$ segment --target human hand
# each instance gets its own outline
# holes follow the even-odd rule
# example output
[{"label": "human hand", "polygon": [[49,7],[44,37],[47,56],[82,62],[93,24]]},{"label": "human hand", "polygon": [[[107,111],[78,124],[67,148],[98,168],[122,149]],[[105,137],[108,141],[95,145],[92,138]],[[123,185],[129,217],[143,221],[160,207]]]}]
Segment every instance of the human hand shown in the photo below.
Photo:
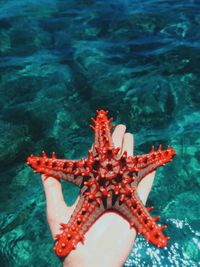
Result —
[{"label": "human hand", "polygon": [[[136,236],[136,232],[134,228],[130,228],[129,223],[123,218],[116,213],[112,212],[107,212],[102,216],[100,217],[85,235],[84,245],[79,242],[75,250],[72,251],[65,259],[62,266],[75,267],[103,267],[119,267],[123,265],[131,251]],[[42,174],[42,180],[46,197],[47,219],[53,238],[57,234],[61,232],[60,227],[60,223],[67,223],[76,206],[78,199],[74,205],[70,207],[66,205],[64,200],[60,181],[52,177],[48,177],[46,180]],[[129,133],[126,133],[126,129],[125,125],[117,125],[112,136],[115,147],[121,147],[120,154],[127,150],[128,156],[132,156],[134,145],[133,135]],[[137,191],[141,200],[145,204],[153,183],[155,171],[143,178],[138,187]]]}]

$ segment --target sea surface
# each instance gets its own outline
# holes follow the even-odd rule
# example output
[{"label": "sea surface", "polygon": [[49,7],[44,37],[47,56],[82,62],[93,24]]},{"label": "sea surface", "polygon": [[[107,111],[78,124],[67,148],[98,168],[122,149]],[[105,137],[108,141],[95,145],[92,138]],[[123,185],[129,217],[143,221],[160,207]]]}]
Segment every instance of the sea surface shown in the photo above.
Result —
[{"label": "sea surface", "polygon": [[[169,145],[176,149],[177,154],[173,161],[157,171],[154,185],[146,206],[156,206],[152,214],[161,216],[160,223],[169,225],[165,233],[171,237],[168,247],[159,249],[146,242],[143,236],[138,236],[131,253],[123,267],[182,266],[194,267],[199,266],[200,256],[200,208],[200,111],[200,0],[108,0],[104,1],[86,0],[0,0],[0,267],[7,267],[47,267],[61,266],[52,249],[53,245],[45,214],[46,204],[40,175],[35,173],[25,164],[28,154],[40,155],[44,149],[50,157],[51,151],[56,151],[59,158],[76,159],[87,156],[87,151],[93,142],[93,132],[89,127],[91,116],[95,116],[96,109],[107,109],[114,120],[115,125],[121,123],[127,125],[127,131],[135,134],[135,154],[149,153],[152,144],[156,147],[161,143],[165,149]],[[68,183],[63,183],[65,199],[71,205],[78,195],[78,189]]]}]

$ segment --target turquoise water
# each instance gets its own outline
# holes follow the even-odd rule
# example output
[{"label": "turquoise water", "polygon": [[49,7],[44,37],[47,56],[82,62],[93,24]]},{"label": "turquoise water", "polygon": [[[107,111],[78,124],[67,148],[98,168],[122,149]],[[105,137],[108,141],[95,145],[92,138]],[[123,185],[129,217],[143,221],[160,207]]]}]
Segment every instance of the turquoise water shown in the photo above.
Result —
[{"label": "turquoise water", "polygon": [[[147,206],[154,205],[156,210],[151,214],[161,215],[160,223],[169,225],[165,233],[171,237],[168,248],[159,249],[145,242],[142,236],[138,237],[125,266],[194,266],[198,266],[200,241],[199,221],[200,215],[199,205],[200,199],[199,189],[200,129],[199,111],[200,65],[200,2],[193,0],[139,0],[94,1],[90,0],[63,1],[55,0],[0,0],[0,131],[1,135],[0,144],[0,262],[0,267],[15,266],[30,266],[49,267],[59,266],[59,261],[52,250],[53,245],[46,221],[45,210],[45,200],[40,176],[35,174],[25,164],[26,157],[31,153],[40,154],[43,149],[49,153],[56,150],[59,158],[78,159],[87,155],[87,151],[93,141],[93,133],[89,127],[90,117],[95,115],[95,109],[108,109],[115,122],[126,124],[128,131],[135,134],[135,152],[140,154],[149,152],[151,145],[158,146],[161,142],[165,148],[168,144],[176,149],[177,155],[171,163],[158,170],[152,191],[148,200]],[[70,205],[75,200],[78,190],[67,183],[63,183],[65,198]]]}]

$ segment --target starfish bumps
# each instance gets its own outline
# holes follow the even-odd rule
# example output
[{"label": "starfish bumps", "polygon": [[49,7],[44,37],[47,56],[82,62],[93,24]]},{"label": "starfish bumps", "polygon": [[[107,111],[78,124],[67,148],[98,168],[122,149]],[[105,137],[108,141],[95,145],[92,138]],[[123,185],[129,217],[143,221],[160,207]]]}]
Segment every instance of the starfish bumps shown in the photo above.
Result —
[{"label": "starfish bumps", "polygon": [[78,242],[83,242],[85,234],[91,226],[105,211],[110,210],[119,214],[130,223],[130,226],[135,228],[138,234],[143,234],[147,241],[151,242],[158,247],[163,247],[167,245],[169,237],[165,236],[162,231],[167,226],[159,226],[156,222],[160,216],[153,218],[149,213],[154,207],[145,208],[137,193],[137,187],[141,180],[145,178],[147,175],[166,163],[171,161],[176,152],[170,147],[162,151],[161,144],[156,152],[153,146],[149,154],[137,156],[128,156],[126,151],[121,155],[119,154],[120,148],[115,147],[110,132],[113,126],[109,125],[113,118],[108,119],[107,116],[108,111],[101,110],[97,110],[97,114],[96,119],[92,118],[94,125],[90,125],[94,131],[95,137],[93,148],[88,151],[88,157],[77,160],[73,160],[57,159],[54,151],[51,158],[48,158],[44,151],[41,157],[30,155],[26,161],[35,171],[59,179],[63,179],[73,183],[80,187],[80,199],[68,223],[63,225],[61,222],[62,233],[56,236],[57,240],[54,250],[58,256],[67,256],[72,250],[76,248]]}]

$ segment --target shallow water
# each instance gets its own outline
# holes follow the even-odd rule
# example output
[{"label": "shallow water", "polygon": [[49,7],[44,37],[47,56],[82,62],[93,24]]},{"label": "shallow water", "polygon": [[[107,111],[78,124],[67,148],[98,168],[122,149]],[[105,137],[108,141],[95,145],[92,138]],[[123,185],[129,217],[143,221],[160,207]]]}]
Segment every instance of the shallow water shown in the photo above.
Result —
[{"label": "shallow water", "polygon": [[[156,146],[161,143],[165,147],[169,145],[175,148],[177,154],[173,161],[157,171],[153,189],[149,197],[147,206],[155,205],[154,214],[161,215],[160,223],[169,225],[165,233],[171,237],[168,248],[160,249],[146,243],[142,236],[138,237],[125,266],[198,266],[199,256],[199,224],[200,212],[198,207],[200,200],[199,188],[200,128],[199,114],[200,58],[200,2],[193,0],[172,1],[156,0],[128,0],[108,1],[79,0],[75,1],[43,0],[0,0],[0,131],[1,135],[0,146],[0,168],[1,172],[0,203],[0,266],[48,266],[59,266],[59,262],[52,250],[52,243],[45,215],[45,202],[43,190],[39,175],[34,174],[25,164],[26,157],[31,153],[40,154],[43,149],[49,153],[56,150],[59,157],[78,159],[87,155],[87,150],[93,142],[93,134],[89,127],[90,117],[95,115],[95,109],[108,109],[116,124],[122,123],[127,125],[127,130],[135,134],[135,153],[148,153],[152,144]],[[77,194],[77,189],[63,182],[66,201],[71,205]]]}]

